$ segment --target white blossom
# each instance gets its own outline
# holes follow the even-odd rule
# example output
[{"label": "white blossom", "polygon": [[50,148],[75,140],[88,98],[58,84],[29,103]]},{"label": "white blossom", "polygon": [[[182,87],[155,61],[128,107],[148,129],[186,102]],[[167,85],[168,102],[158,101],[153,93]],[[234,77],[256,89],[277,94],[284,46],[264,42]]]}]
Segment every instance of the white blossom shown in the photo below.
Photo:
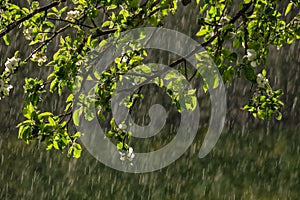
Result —
[{"label": "white blossom", "polygon": [[126,124],[119,124],[118,127],[120,129],[126,129],[127,128]]},{"label": "white blossom", "polygon": [[132,161],[135,156],[135,154],[133,152],[133,148],[131,147],[130,146],[128,152],[127,156],[129,161]]},{"label": "white blossom", "polygon": [[268,79],[260,73],[257,75],[257,80],[256,78],[258,86],[261,87],[265,87],[266,84],[269,83]]},{"label": "white blossom", "polygon": [[67,12],[66,20],[70,20],[74,19],[78,17],[80,13],[78,10],[74,10],[76,11],[71,11]]},{"label": "white blossom", "polygon": [[25,29],[23,33],[24,33],[24,36],[26,40],[32,40],[34,38],[33,29],[34,28],[29,28]]},{"label": "white blossom", "polygon": [[122,62],[125,63],[128,61],[128,57],[127,56],[123,56],[122,58]]},{"label": "white blossom", "polygon": [[81,66],[85,63],[81,60],[78,61],[74,64],[77,66]]},{"label": "white blossom", "polygon": [[12,88],[13,88],[13,86],[8,84],[9,83],[5,83],[1,78],[0,80],[0,93],[1,93],[5,96],[7,96]]},{"label": "white blossom", "polygon": [[38,52],[32,55],[32,60],[38,62],[39,64],[43,63],[47,61],[47,57],[43,54]]},{"label": "white blossom", "polygon": [[250,65],[253,67],[256,67],[257,65],[257,61],[251,61]]},{"label": "white blossom", "polygon": [[9,95],[10,90],[14,87],[12,85],[8,85],[8,83],[5,88],[5,89]]},{"label": "white blossom", "polygon": [[10,72],[8,73],[13,73],[14,71],[17,67],[20,60],[20,58],[11,57],[13,58],[8,58],[8,59],[5,63],[5,71]]},{"label": "white blossom", "polygon": [[253,61],[257,59],[257,55],[256,51],[252,49],[248,49],[247,52],[247,56],[249,61]]},{"label": "white blossom", "polygon": [[130,161],[130,162],[134,159],[135,155],[133,152],[133,148],[132,147],[128,147],[130,148],[126,151],[119,151],[120,156],[120,160],[124,161],[126,160]]}]

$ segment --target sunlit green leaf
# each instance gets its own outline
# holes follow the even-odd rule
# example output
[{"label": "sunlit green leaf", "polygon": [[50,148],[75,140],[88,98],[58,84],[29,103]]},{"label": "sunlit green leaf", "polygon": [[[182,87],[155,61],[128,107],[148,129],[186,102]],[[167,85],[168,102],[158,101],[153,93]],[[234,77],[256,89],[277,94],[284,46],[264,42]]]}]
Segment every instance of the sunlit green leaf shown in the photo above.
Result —
[{"label": "sunlit green leaf", "polygon": [[292,8],[294,3],[292,2],[290,2],[287,7],[285,11],[285,16],[288,15]]},{"label": "sunlit green leaf", "polygon": [[73,154],[74,159],[75,158],[79,158],[81,155],[82,149],[80,144],[76,144],[74,145]]},{"label": "sunlit green leaf", "polygon": [[3,39],[6,45],[9,46],[11,42],[11,40],[9,34],[5,34],[3,37]]},{"label": "sunlit green leaf", "polygon": [[73,113],[73,121],[76,126],[80,126],[79,125],[80,118],[83,112],[83,110],[81,106],[80,108],[76,109]]},{"label": "sunlit green leaf", "polygon": [[277,120],[281,120],[282,118],[282,113],[281,112],[277,112],[277,117],[276,118]]}]

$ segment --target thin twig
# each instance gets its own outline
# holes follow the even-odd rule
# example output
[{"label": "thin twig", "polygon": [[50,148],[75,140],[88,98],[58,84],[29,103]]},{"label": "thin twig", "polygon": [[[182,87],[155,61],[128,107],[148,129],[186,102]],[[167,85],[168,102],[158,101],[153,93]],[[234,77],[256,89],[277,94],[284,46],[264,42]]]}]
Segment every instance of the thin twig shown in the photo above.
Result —
[{"label": "thin twig", "polygon": [[75,22],[68,20],[66,20],[61,18],[57,18],[47,17],[47,19],[55,21],[58,21],[67,22],[67,23],[81,26],[91,29],[95,28],[94,27],[84,24],[77,22],[79,21],[73,21]]}]

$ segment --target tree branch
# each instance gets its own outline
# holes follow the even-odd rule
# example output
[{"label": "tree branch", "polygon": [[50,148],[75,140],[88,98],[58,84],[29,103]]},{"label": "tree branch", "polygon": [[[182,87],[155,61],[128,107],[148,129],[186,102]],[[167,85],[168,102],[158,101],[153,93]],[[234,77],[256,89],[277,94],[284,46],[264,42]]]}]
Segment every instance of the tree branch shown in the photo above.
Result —
[{"label": "tree branch", "polygon": [[98,29],[95,34],[92,35],[93,40],[94,39],[101,36],[116,32],[118,30],[116,29],[112,29],[104,30],[100,30]]},{"label": "tree branch", "polygon": [[57,18],[47,17],[48,20],[58,21],[67,22],[67,23],[77,25],[91,29],[95,28],[94,27],[84,24],[81,23],[77,21],[72,22],[74,21],[71,21],[60,18]]},{"label": "tree branch", "polygon": [[[199,51],[202,48],[207,46],[214,40],[218,37],[220,32],[218,32],[218,33],[212,36],[208,41],[204,42],[199,46],[194,49],[196,50],[194,50],[186,56],[187,58],[193,55]],[[251,7],[252,3],[247,3],[249,4],[245,4],[243,8],[226,24],[224,25],[231,24],[232,24],[236,22],[247,10]],[[168,66],[173,67],[174,67],[179,64],[185,60],[185,58],[180,58],[174,61]],[[225,36],[228,32],[228,29],[224,34]]]},{"label": "tree branch", "polygon": [[62,2],[67,1],[65,0],[59,0],[57,1],[56,1],[48,5],[35,10],[31,13],[24,17],[12,23],[7,26],[6,30],[5,30],[0,33],[0,37],[2,37],[8,33],[20,24],[29,19],[38,13],[46,11],[49,9],[58,5]]},{"label": "tree branch", "polygon": [[69,24],[59,29],[58,31],[54,32],[54,33],[51,37],[46,40],[38,47],[33,51],[32,50],[31,54],[23,61],[26,62],[31,58],[33,54],[37,53],[42,47],[46,45],[51,41],[52,41],[53,38],[57,36],[57,35],[65,30],[71,26]]}]

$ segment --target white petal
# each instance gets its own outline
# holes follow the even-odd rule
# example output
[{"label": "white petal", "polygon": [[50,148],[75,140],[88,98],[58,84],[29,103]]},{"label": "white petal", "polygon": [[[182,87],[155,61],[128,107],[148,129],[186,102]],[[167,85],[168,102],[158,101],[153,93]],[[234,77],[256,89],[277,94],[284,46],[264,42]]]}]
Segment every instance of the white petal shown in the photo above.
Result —
[{"label": "white petal", "polygon": [[256,51],[252,49],[248,49],[247,52],[247,54],[248,60],[252,61],[256,59],[257,55]]},{"label": "white petal", "polygon": [[11,65],[11,60],[9,59],[5,62],[5,66],[8,68],[11,68],[12,64]]},{"label": "white petal", "polygon": [[135,154],[133,152],[130,157],[132,160],[135,156]]},{"label": "white petal", "polygon": [[257,62],[255,61],[253,61],[249,64],[253,67],[256,67],[257,66]]},{"label": "white petal", "polygon": [[32,55],[32,58],[35,59],[37,58],[37,54],[36,53]]},{"label": "white petal", "polygon": [[125,156],[121,156],[120,159],[121,161],[125,161],[126,156],[125,158]]},{"label": "white petal", "polygon": [[131,147],[130,146],[128,151],[131,155],[133,152],[133,148]]}]

